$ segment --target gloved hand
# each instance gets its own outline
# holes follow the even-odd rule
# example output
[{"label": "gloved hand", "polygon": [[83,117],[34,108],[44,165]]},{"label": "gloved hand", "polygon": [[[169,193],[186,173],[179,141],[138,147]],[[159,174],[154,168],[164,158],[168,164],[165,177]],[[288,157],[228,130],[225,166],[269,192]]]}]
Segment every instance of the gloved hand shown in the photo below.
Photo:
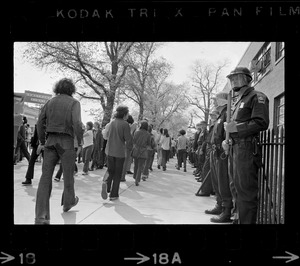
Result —
[{"label": "gloved hand", "polygon": [[223,140],[222,143],[222,147],[226,155],[227,153],[228,155],[229,149],[229,142],[225,140]]},{"label": "gloved hand", "polygon": [[232,121],[228,123],[226,122],[224,122],[224,130],[227,132],[231,133],[238,132],[237,129],[237,125],[236,127],[237,123],[234,121]]}]

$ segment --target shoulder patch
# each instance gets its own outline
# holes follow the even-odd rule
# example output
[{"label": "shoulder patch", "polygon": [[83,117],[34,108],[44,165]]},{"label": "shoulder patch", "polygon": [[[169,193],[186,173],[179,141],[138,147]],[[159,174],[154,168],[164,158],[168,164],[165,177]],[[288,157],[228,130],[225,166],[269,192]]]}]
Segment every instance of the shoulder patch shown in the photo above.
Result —
[{"label": "shoulder patch", "polygon": [[260,103],[264,104],[265,102],[265,97],[263,95],[259,95],[257,96],[258,98],[258,103]]}]

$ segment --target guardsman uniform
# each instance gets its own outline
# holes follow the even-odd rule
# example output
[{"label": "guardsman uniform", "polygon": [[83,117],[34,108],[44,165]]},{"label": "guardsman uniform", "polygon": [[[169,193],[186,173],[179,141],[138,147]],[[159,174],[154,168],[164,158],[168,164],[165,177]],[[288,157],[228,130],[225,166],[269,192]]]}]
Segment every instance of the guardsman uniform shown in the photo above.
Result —
[{"label": "guardsman uniform", "polygon": [[[197,147],[196,155],[198,158],[197,173],[195,176],[198,177],[200,177],[202,172],[202,170],[205,160],[205,150],[202,149],[202,145],[205,143],[208,132],[206,128],[202,129],[198,137],[197,143],[198,149]],[[201,124],[206,124],[205,122],[201,122]],[[203,153],[201,155],[200,153],[201,149]]]},{"label": "guardsman uniform", "polygon": [[226,122],[227,115],[226,114],[227,109],[227,105],[224,105],[221,110],[214,127],[212,138],[213,156],[215,167],[211,169],[215,171],[212,181],[213,186],[216,193],[217,205],[222,211],[219,217],[215,217],[211,218],[211,221],[217,223],[223,223],[231,221],[231,210],[233,206],[232,199],[232,195],[230,189],[229,183],[228,168],[228,156],[226,156],[222,147],[222,141],[225,140],[226,134],[224,127],[224,122]]},{"label": "guardsman uniform", "polygon": [[256,219],[258,202],[258,171],[261,166],[261,146],[259,142],[259,132],[267,129],[269,125],[269,101],[265,94],[256,90],[252,87],[247,86],[243,94],[239,96],[234,106],[231,121],[235,121],[237,132],[230,133],[230,137],[232,141],[232,146],[233,180],[237,195],[236,201],[239,220],[240,224],[252,224],[256,223]]}]

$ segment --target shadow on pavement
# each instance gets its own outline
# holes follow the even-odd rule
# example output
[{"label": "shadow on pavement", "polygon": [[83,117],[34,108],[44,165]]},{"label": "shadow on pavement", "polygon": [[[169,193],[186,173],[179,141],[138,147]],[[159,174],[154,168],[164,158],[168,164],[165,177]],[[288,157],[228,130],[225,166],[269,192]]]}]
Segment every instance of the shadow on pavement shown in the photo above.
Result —
[{"label": "shadow on pavement", "polygon": [[32,201],[35,202],[36,198],[37,188],[36,188],[32,186],[26,186],[24,190],[28,195],[28,196],[32,197]]},{"label": "shadow on pavement", "polygon": [[161,222],[163,222],[163,220],[151,217],[153,216],[151,215],[145,215],[140,212],[136,209],[123,202],[119,200],[114,202],[117,204],[104,204],[104,208],[105,207],[109,208],[114,207],[116,213],[117,213],[126,220],[131,223],[136,224],[155,224]]},{"label": "shadow on pavement", "polygon": [[64,221],[64,224],[76,224],[76,212],[77,214],[78,210],[69,210],[71,211],[61,213],[61,215]]}]

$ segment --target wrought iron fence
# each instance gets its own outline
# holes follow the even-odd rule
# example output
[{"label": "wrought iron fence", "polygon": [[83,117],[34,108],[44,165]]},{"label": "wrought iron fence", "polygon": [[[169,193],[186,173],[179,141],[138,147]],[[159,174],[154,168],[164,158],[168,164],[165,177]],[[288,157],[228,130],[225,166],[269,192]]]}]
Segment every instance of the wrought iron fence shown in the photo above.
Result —
[{"label": "wrought iron fence", "polygon": [[261,132],[260,139],[262,146],[262,160],[263,164],[259,171],[259,202],[257,220],[257,224],[284,224],[285,220],[285,171],[285,161],[284,157],[285,149],[285,132],[283,126],[279,129],[274,130],[274,129]]}]

